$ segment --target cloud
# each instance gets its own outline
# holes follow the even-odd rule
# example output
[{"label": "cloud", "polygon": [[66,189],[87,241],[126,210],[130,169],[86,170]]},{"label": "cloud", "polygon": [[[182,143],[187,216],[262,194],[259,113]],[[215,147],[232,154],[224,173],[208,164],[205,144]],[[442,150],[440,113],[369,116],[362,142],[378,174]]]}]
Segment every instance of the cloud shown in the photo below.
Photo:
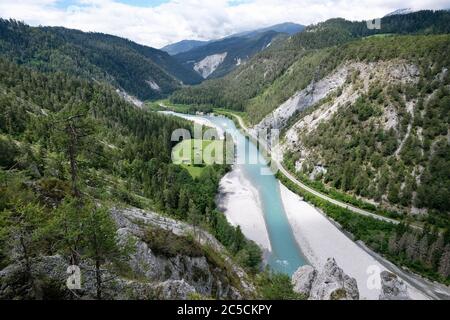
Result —
[{"label": "cloud", "polygon": [[63,0],[68,6],[62,6],[59,0],[0,0],[0,16],[4,18],[14,18],[32,25],[62,26],[87,31],[103,32],[124,37],[140,43],[155,47],[161,47],[167,44],[186,39],[210,40],[226,36],[233,33],[249,30],[287,21],[305,24],[316,23],[334,17],[342,17],[353,20],[366,20],[382,16],[399,8],[411,7],[415,9],[435,9],[450,8],[450,1],[438,0],[425,1],[421,0],[412,1],[398,0],[325,0],[321,1],[305,0],[171,0],[157,6],[149,7],[135,6],[112,0]]}]

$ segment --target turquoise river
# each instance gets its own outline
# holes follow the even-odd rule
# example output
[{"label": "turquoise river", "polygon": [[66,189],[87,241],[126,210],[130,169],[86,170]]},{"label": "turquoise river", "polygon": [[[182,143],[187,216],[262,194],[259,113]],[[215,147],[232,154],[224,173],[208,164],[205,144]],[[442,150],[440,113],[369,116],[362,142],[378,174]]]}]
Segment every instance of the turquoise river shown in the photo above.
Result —
[{"label": "turquoise river", "polygon": [[296,241],[284,210],[278,181],[274,175],[266,175],[261,172],[267,172],[269,168],[265,161],[250,161],[250,159],[262,159],[262,155],[255,144],[249,139],[244,137],[240,130],[237,129],[233,121],[225,117],[219,116],[206,116],[178,114],[171,112],[163,112],[191,120],[202,119],[210,122],[232,136],[236,146],[236,149],[245,148],[245,152],[236,152],[236,165],[240,167],[241,171],[255,188],[258,190],[260,196],[262,208],[271,244],[272,250],[268,257],[267,262],[274,270],[291,275],[301,266],[306,264],[307,262]]}]

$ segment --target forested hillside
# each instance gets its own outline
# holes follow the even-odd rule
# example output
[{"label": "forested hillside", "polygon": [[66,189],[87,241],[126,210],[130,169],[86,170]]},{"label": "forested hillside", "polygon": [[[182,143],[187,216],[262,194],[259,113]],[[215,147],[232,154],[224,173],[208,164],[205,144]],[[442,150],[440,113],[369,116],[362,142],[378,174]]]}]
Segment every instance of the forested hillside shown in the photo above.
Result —
[{"label": "forested hillside", "polygon": [[[411,14],[386,17],[381,20],[381,29],[367,29],[367,22],[352,22],[341,19],[333,19],[306,28],[304,32],[300,33],[277,45],[271,47],[257,55],[246,64],[222,79],[216,79],[204,82],[199,86],[183,88],[172,95],[171,100],[176,103],[216,106],[247,112],[249,121],[255,124],[298,91],[306,87],[313,79],[317,80],[325,76],[333,65],[323,63],[324,56],[330,53],[323,49],[337,46],[366,37],[378,35],[407,34],[437,34],[450,32],[450,11],[421,11]],[[279,90],[282,85],[284,90]]]},{"label": "forested hillside", "polygon": [[[297,148],[304,144],[307,149],[317,149],[322,156],[315,153],[307,157],[317,163],[322,163],[330,169],[323,179],[346,191],[356,191],[358,195],[373,198],[380,201],[385,197],[388,202],[409,207],[415,204],[420,208],[434,209],[436,213],[448,211],[450,207],[449,181],[445,177],[449,176],[447,135],[450,122],[448,118],[449,98],[449,80],[448,71],[450,63],[447,53],[450,49],[450,36],[415,36],[380,38],[374,38],[352,43],[331,51],[321,63],[333,66],[327,70],[332,70],[343,61],[371,63],[372,73],[361,75],[361,71],[357,68],[347,77],[347,83],[315,106],[291,119],[291,124],[300,123],[309,114],[315,112],[311,119],[321,114],[326,114],[334,103],[347,90],[348,100],[342,99],[342,105],[337,105],[337,109],[310,128],[305,127],[312,120],[304,121],[304,129],[299,125],[294,125],[294,132],[303,130],[304,134],[297,143]],[[378,68],[376,63],[381,61],[391,61],[392,69],[406,63],[418,68],[417,78],[388,80],[388,66]],[[377,175],[378,184],[371,181]],[[415,201],[411,195],[418,191]],[[281,83],[292,81],[287,79]],[[381,78],[379,72],[384,72]]]},{"label": "forested hillside", "polygon": [[[104,264],[122,260],[116,241],[114,225],[106,211],[113,206],[130,206],[153,210],[208,230],[219,239],[240,264],[252,272],[257,272],[261,259],[260,250],[255,244],[245,239],[239,228],[231,227],[224,216],[215,209],[215,196],[221,176],[229,169],[225,166],[208,166],[199,178],[193,179],[186,169],[171,163],[171,151],[174,143],[170,141],[173,130],[181,128],[191,129],[188,122],[138,109],[126,102],[107,86],[60,73],[40,73],[0,58],[0,67],[0,158],[0,270],[18,259],[31,269],[40,256],[59,254],[73,262],[94,258]],[[99,232],[105,238],[104,248],[93,247],[90,241]],[[86,223],[100,228],[81,230],[79,226]],[[94,255],[92,250],[103,250],[101,256]],[[45,279],[30,278],[31,283]],[[25,244],[24,251],[19,250],[21,242]]]},{"label": "forested hillside", "polygon": [[31,27],[16,21],[0,19],[0,55],[8,57],[17,63],[31,67],[41,72],[52,72],[59,71],[82,77],[88,80],[95,80],[109,83],[142,100],[162,97],[181,87],[181,83],[190,84],[198,83],[202,79],[193,71],[187,70],[165,52],[137,44],[123,38],[97,33],[86,33],[79,31],[62,28],[40,27]]}]

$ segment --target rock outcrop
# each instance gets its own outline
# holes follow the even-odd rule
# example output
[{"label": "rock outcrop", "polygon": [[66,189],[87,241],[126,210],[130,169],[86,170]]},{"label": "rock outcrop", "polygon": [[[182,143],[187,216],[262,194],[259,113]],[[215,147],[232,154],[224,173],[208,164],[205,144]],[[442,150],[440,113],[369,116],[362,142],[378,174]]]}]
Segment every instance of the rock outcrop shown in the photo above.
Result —
[{"label": "rock outcrop", "polygon": [[309,297],[314,281],[317,277],[317,270],[311,266],[307,265],[298,269],[293,276],[294,291],[303,295]]},{"label": "rock outcrop", "polygon": [[304,266],[298,269],[296,273],[292,276],[292,281],[295,291],[308,297],[309,300],[359,300],[359,293],[356,280],[346,275],[333,258],[330,258],[321,271],[318,271],[314,268],[310,266]]},{"label": "rock outcrop", "polygon": [[304,89],[298,92],[293,96],[268,115],[256,126],[254,128],[255,133],[261,130],[280,129],[284,128],[290,118],[299,112],[307,109],[315,104],[332,92],[344,84],[350,69],[346,66],[337,70],[336,72],[318,81],[314,81]]},{"label": "rock outcrop", "polygon": [[[248,299],[254,296],[255,289],[244,271],[229,258],[223,246],[207,232],[197,230],[196,240],[189,240],[193,247],[165,252],[165,243],[159,248],[153,243],[152,237],[160,235],[171,238],[167,241],[187,241],[194,231],[190,225],[149,212],[136,209],[112,209],[111,214],[117,225],[119,242],[134,247],[124,266],[107,264],[102,267],[102,298],[111,300],[138,299],[186,300],[194,294],[217,299]],[[68,290],[67,285],[69,262],[61,255],[37,257],[32,263],[31,278],[26,271],[25,265],[20,262],[13,263],[0,271],[0,299],[97,299],[97,282],[94,263],[84,259],[79,266],[81,273],[81,290]],[[158,233],[148,235],[148,227]],[[214,256],[210,255],[207,251],[214,251]],[[202,249],[208,246],[208,250]]]},{"label": "rock outcrop", "polygon": [[381,279],[381,284],[382,288],[381,291],[380,300],[410,300],[410,298],[407,291],[407,287],[405,283],[401,280],[394,274],[387,271],[383,271],[380,275]]}]

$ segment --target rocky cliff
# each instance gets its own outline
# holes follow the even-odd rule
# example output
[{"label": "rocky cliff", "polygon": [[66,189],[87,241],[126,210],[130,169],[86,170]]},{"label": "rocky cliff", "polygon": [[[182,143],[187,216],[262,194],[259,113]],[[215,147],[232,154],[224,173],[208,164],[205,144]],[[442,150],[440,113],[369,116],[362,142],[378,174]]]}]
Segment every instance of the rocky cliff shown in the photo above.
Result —
[{"label": "rocky cliff", "polygon": [[[108,264],[102,271],[103,292],[102,297],[106,299],[187,299],[198,296],[220,299],[238,299],[253,298],[255,290],[245,272],[231,261],[222,245],[212,236],[206,232],[193,229],[190,225],[157,215],[151,212],[134,209],[114,209],[110,212],[117,224],[118,237],[123,245],[131,245],[131,255],[123,266]],[[26,279],[23,264],[12,264],[0,271],[0,299],[28,298],[49,299],[96,299],[96,281],[93,262],[89,261],[80,262],[81,276],[81,290],[68,290],[67,285],[69,262],[60,255],[41,257],[32,264],[33,285]]]}]

